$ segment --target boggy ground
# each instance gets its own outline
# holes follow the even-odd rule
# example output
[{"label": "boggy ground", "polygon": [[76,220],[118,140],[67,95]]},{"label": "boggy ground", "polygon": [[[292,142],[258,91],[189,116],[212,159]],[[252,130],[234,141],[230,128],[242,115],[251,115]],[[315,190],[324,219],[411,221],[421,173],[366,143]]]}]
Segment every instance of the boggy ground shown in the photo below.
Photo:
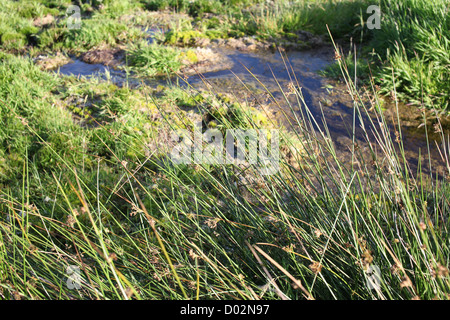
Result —
[{"label": "boggy ground", "polygon": [[[239,98],[241,102],[250,99],[268,112],[270,117],[288,126],[286,115],[291,113],[290,106],[283,101],[283,95],[289,84],[297,81],[289,76],[290,67],[299,81],[308,106],[318,118],[323,111],[332,135],[343,158],[348,152],[351,140],[348,136],[348,129],[351,124],[353,102],[344,86],[332,80],[319,77],[316,73],[331,65],[334,59],[334,48],[326,42],[323,36],[316,36],[309,32],[303,31],[296,31],[296,41],[285,40],[260,40],[254,37],[247,36],[236,38],[210,38],[196,29],[177,30],[177,27],[193,20],[188,14],[177,14],[161,11],[135,15],[131,14],[120,17],[121,21],[147,23],[141,26],[146,34],[145,41],[150,44],[163,46],[174,45],[182,51],[178,70],[170,69],[183,79],[190,79],[186,82],[198,88],[208,89],[214,86],[214,91],[231,94]],[[436,127],[437,120],[436,115],[428,111],[425,116],[428,126],[423,125],[423,116],[413,107],[407,107],[403,102],[400,106],[401,126],[406,136],[405,151],[408,159],[413,162],[413,170],[417,169],[418,151],[427,149],[425,137],[427,133],[432,141],[440,140]],[[127,45],[120,45],[113,47],[101,45],[82,53],[76,59],[88,64],[103,65],[116,70],[116,77],[122,84],[126,79],[133,82],[133,75],[129,78],[117,71],[126,69],[126,57],[130,52]],[[45,69],[55,69],[67,63],[68,59],[58,53],[54,58],[44,59],[38,57],[37,63]],[[62,69],[63,73],[88,75],[99,70],[88,66],[84,72],[82,64],[78,63]],[[432,142],[431,151],[433,168],[439,171],[446,169],[441,165],[441,156]],[[395,108],[393,103],[387,102],[384,107],[391,120]],[[278,99],[278,103],[255,97],[270,94]],[[202,19],[207,20],[217,19],[217,15],[205,14]],[[166,83],[162,79],[155,82],[147,79],[147,83],[155,85]],[[288,61],[291,65],[285,64],[280,52],[285,52]],[[280,90],[274,79],[278,80],[285,89]],[[250,91],[243,89],[242,83],[246,84]],[[365,143],[361,140],[357,143],[361,146]],[[447,121],[442,117],[441,124]],[[394,136],[397,129],[392,129]],[[140,73],[139,69],[135,70],[136,74]]]},{"label": "boggy ground", "polygon": [[[364,1],[318,1],[321,7],[293,2],[269,2],[237,1],[235,8],[225,1],[211,9],[208,1],[92,1],[82,4],[82,29],[67,31],[64,13],[70,1],[39,1],[31,4],[2,0],[0,86],[1,111],[0,192],[0,297],[7,299],[113,299],[356,299],[448,299],[448,266],[448,183],[443,179],[412,179],[401,154],[394,151],[400,141],[413,147],[424,144],[423,133],[397,136],[395,129],[384,131],[377,118],[380,108],[386,109],[386,122],[406,116],[407,128],[425,130],[418,116],[409,117],[402,107],[395,115],[388,101],[371,104],[377,94],[364,95],[363,83],[357,81],[358,91],[316,73],[335,62],[334,48],[327,44],[325,21],[343,36],[351,35],[360,19],[353,12],[364,12]],[[281,170],[272,176],[263,176],[254,165],[172,164],[169,154],[177,142],[170,136],[177,129],[191,129],[196,124],[223,132],[231,128],[280,128]],[[379,290],[371,290],[366,281],[370,266],[379,266],[383,281]],[[81,290],[67,288],[70,265],[81,269]],[[426,112],[427,128],[438,131],[432,112]],[[322,116],[330,123],[321,137]],[[363,139],[366,133],[372,141],[372,151]],[[405,156],[417,161],[417,153]],[[438,168],[433,155],[431,169]],[[372,110],[364,115],[364,106]]]},{"label": "boggy ground", "polygon": [[[293,109],[299,116],[298,103],[294,97],[289,97],[290,104],[284,100],[284,94],[291,95],[288,83],[294,83],[285,77],[289,72],[281,64],[281,56],[269,50],[260,50],[251,54],[222,46],[213,46],[196,51],[197,55],[205,53],[198,63],[180,69],[181,84],[186,85],[184,81],[198,90],[212,90],[213,92],[229,94],[241,103],[249,102],[267,115],[269,119],[285,127],[295,130],[292,126]],[[297,86],[301,87],[308,107],[318,120],[324,117],[341,159],[347,163],[351,163],[351,145],[352,107],[354,102],[345,85],[334,80],[318,76],[316,72],[331,60],[331,47],[323,47],[319,49],[300,52],[291,51],[286,54],[288,60],[295,65],[294,72],[299,82]],[[419,166],[418,155],[420,151],[427,152],[427,137],[432,143],[430,147],[431,159],[421,159],[420,164],[424,173],[431,171],[426,163],[430,161],[432,170],[441,174],[447,170],[435,142],[440,143],[442,137],[439,130],[448,131],[448,118],[440,116],[435,112],[423,109],[420,115],[415,108],[402,103],[397,105],[388,98],[383,98],[384,113],[389,122],[392,138],[399,134],[398,124],[400,120],[401,131],[405,139],[403,145],[404,151],[414,173]],[[368,153],[363,136],[357,135],[356,144]],[[373,97],[364,96],[364,100],[368,107],[373,109]],[[277,79],[282,88],[275,84],[273,76]],[[297,56],[303,60],[304,64],[298,64]],[[166,84],[166,80],[160,80],[158,84]],[[373,112],[373,122],[378,123]],[[247,88],[243,90],[242,83],[245,83]],[[395,116],[398,108],[399,119]],[[267,56],[277,56],[271,59]],[[269,69],[272,74],[266,74]],[[158,82],[151,83],[156,86]],[[364,121],[369,121],[366,116]],[[312,67],[313,71],[307,69]]]}]

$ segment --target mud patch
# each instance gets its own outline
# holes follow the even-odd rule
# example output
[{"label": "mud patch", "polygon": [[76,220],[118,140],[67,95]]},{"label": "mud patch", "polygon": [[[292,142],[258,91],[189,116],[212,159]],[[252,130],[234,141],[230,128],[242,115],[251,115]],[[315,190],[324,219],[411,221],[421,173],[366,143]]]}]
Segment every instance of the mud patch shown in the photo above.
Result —
[{"label": "mud patch", "polygon": [[325,46],[329,46],[329,45],[323,36],[319,36],[303,30],[300,30],[295,33],[289,34],[277,39],[271,39],[271,42],[275,44],[277,47],[281,47],[285,50],[305,50],[314,49],[316,50],[320,48]]},{"label": "mud patch", "polygon": [[215,72],[232,68],[233,62],[224,54],[216,50],[212,50],[211,48],[196,48],[194,51],[197,57],[198,61],[194,64],[190,64],[181,69],[180,73],[188,76],[201,73],[201,74],[206,73]]},{"label": "mud patch", "polygon": [[99,49],[94,49],[82,54],[80,57],[81,61],[90,64],[101,64],[107,66],[116,67],[123,62],[125,56],[125,52],[122,48],[109,49],[105,49],[97,48]]},{"label": "mud patch", "polygon": [[36,18],[33,22],[33,26],[38,27],[43,27],[52,24],[55,20],[54,16],[53,16],[50,14],[45,15],[47,16],[41,17]]},{"label": "mud patch", "polygon": [[242,38],[218,39],[212,40],[212,44],[216,46],[223,46],[241,51],[242,52],[250,52],[260,50],[266,50],[272,47],[269,42],[263,42],[251,37],[244,37]]}]

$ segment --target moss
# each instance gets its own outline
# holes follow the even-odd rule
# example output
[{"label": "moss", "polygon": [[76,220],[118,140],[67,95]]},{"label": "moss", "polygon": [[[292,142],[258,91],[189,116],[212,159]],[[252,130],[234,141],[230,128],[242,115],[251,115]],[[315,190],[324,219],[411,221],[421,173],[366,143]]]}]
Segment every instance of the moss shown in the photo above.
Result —
[{"label": "moss", "polygon": [[228,96],[222,93],[218,93],[217,96],[220,100],[227,104],[232,103],[231,98]]},{"label": "moss", "polygon": [[205,33],[206,37],[210,39],[228,39],[229,37],[228,32],[223,30],[206,30]]},{"label": "moss", "polygon": [[251,108],[251,110],[252,122],[261,127],[265,127],[269,125],[269,120],[265,114],[258,110],[254,108]]},{"label": "moss", "polygon": [[211,17],[210,19],[206,20],[205,25],[208,29],[213,29],[221,26],[221,21],[216,17]]},{"label": "moss", "polygon": [[0,155],[0,182],[8,181],[14,179],[15,175],[19,173],[23,167],[25,160],[20,154],[16,152],[3,154],[3,151]]},{"label": "moss", "polygon": [[208,128],[213,129],[217,127],[217,122],[213,120],[208,123]]},{"label": "moss", "polygon": [[239,38],[246,36],[246,33],[242,31],[234,30],[230,30],[229,33],[230,37]]},{"label": "moss", "polygon": [[61,11],[56,8],[44,8],[43,10],[44,16],[49,14],[55,16],[59,16]]},{"label": "moss", "polygon": [[26,45],[27,41],[26,42],[26,37],[24,34],[15,32],[6,32],[8,33],[4,33],[1,37],[1,41],[2,45],[9,49],[18,49],[22,48]]},{"label": "moss", "polygon": [[195,43],[196,39],[205,39],[209,38],[202,32],[195,30],[179,31],[175,31],[171,30],[173,31],[169,31],[166,35],[165,43],[175,45],[192,45]]},{"label": "moss", "polygon": [[60,156],[66,162],[71,165],[81,164],[83,160],[86,156],[80,148],[82,144],[82,135],[72,135],[65,132],[55,132],[49,136],[47,142],[37,153],[38,162],[40,167],[49,169],[54,168],[57,164],[61,164]]},{"label": "moss", "polygon": [[189,64],[193,63],[197,63],[198,62],[198,58],[196,53],[192,50],[187,50],[186,52],[182,52],[180,55],[181,60],[182,60],[186,59],[188,63]]},{"label": "moss", "polygon": [[284,36],[288,39],[292,41],[296,40],[298,37],[299,36],[295,34],[290,32],[286,32],[285,34],[284,32]]},{"label": "moss", "polygon": [[75,106],[68,106],[68,109],[72,111],[74,115],[75,115],[83,119],[87,120],[89,119],[88,123],[92,123],[94,119],[90,119],[92,114],[92,110],[88,108],[83,108]]},{"label": "moss", "polygon": [[29,36],[33,34],[37,34],[39,32],[39,28],[30,25],[23,27],[20,31],[20,33],[26,36]]}]

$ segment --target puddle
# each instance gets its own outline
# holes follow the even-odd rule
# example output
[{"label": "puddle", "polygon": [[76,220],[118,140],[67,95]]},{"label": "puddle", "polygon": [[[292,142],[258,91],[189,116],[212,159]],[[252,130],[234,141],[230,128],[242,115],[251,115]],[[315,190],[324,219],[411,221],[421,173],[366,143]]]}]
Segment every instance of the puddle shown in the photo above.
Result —
[{"label": "puddle", "polygon": [[[98,78],[106,81],[110,81],[119,87],[126,85],[132,88],[138,87],[142,84],[143,80],[135,78],[132,74],[127,74],[127,72],[123,70],[103,65],[104,64],[90,64],[82,61],[76,58],[72,58],[72,62],[66,64],[55,69],[54,72],[58,73],[61,75],[80,77],[91,78]],[[156,86],[162,83],[162,81],[156,80],[146,80],[145,83],[152,86]]]},{"label": "puddle", "polygon": [[123,84],[127,80],[127,76],[125,72],[120,70],[115,69],[111,67],[106,66],[102,64],[89,64],[75,58],[72,58],[72,62],[64,65],[54,70],[58,73],[62,75],[72,75],[76,77],[87,77],[85,78],[99,77],[100,79],[107,80],[109,79],[113,82],[117,84]]}]

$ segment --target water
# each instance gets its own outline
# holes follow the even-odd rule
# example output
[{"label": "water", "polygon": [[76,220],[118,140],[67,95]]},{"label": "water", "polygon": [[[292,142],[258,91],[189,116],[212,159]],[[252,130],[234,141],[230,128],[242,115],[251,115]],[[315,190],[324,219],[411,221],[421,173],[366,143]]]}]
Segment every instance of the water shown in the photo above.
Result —
[{"label": "water", "polygon": [[[250,96],[260,101],[264,100],[262,92],[268,89],[275,98],[266,103],[272,111],[272,116],[289,129],[291,123],[285,115],[302,114],[307,115],[305,104],[316,123],[323,131],[326,122],[326,128],[335,143],[337,153],[344,162],[351,163],[352,159],[350,151],[352,147],[353,121],[355,129],[355,141],[364,155],[370,162],[371,156],[370,151],[367,147],[366,139],[359,116],[354,114],[353,102],[344,84],[321,76],[317,73],[333,62],[335,52],[331,49],[324,49],[301,52],[273,53],[264,52],[254,53],[244,53],[236,51],[224,51],[233,64],[228,70],[206,73],[201,76],[189,77],[188,82],[195,87],[205,86],[205,82],[209,82],[215,90],[234,93],[237,97],[243,97],[243,84],[254,89]],[[398,125],[395,111],[398,106],[405,156],[412,170],[416,172],[420,163],[423,172],[429,173],[430,164],[433,172],[437,171],[442,173],[446,169],[436,144],[440,144],[441,138],[440,134],[434,131],[433,125],[436,121],[430,112],[427,116],[427,126],[423,126],[423,118],[420,113],[415,107],[399,104],[396,108],[395,104],[387,102],[384,107],[388,110],[385,115],[393,141],[395,141]],[[375,138],[372,132],[379,129],[379,123],[375,114],[362,114],[362,121],[369,135],[370,141],[374,142]],[[296,87],[300,87],[304,98],[304,103],[298,101],[295,95],[287,95],[290,106],[286,101],[286,94],[289,94],[290,83],[294,83]],[[448,124],[443,128],[446,133],[450,132]],[[423,156],[419,164],[419,152]],[[431,144],[427,145],[427,134]],[[430,157],[424,155],[428,154],[428,149]]]},{"label": "water", "polygon": [[71,62],[60,67],[56,70],[59,74],[78,77],[93,78],[91,77],[98,78],[105,80],[109,80],[121,87],[127,80],[127,76],[126,72],[109,67],[102,64],[89,64],[73,57],[72,62]]},{"label": "water", "polygon": [[[289,52],[281,54],[277,52],[261,52],[245,53],[235,50],[218,47],[212,49],[225,57],[210,68],[216,71],[190,75],[185,82],[178,78],[178,83],[182,86],[190,85],[195,88],[209,88],[218,92],[231,93],[239,99],[243,99],[267,106],[273,117],[286,127],[290,128],[290,122],[283,114],[306,114],[305,104],[297,102],[295,95],[288,95],[292,84],[300,88],[309,111],[319,127],[324,130],[323,119],[341,157],[344,161],[351,162],[352,134],[353,120],[355,124],[356,143],[360,146],[366,145],[365,138],[358,117],[354,117],[353,103],[344,85],[320,76],[317,72],[333,62],[333,51],[328,49],[299,52]],[[426,142],[426,134],[428,134],[431,142],[430,151],[431,158],[421,163],[428,166],[431,162],[432,170],[446,170],[434,142],[439,142],[439,135],[433,132],[432,124],[420,127],[423,120],[417,117],[418,111],[404,105],[399,105],[404,140],[405,155],[413,171],[418,170],[418,153],[424,154],[428,152],[428,146]],[[63,75],[73,75],[79,77],[97,77],[110,80],[119,86],[127,84],[132,87],[141,84],[142,80],[136,79],[122,71],[99,64],[88,64],[75,58],[74,61],[59,68],[58,72]],[[155,87],[159,84],[167,85],[168,80],[154,79],[145,81],[147,85]],[[368,116],[364,116],[363,121],[367,131],[373,132]],[[391,136],[395,139],[395,125],[390,125]],[[267,99],[266,91],[270,92],[274,98]],[[386,105],[387,109],[392,110],[393,105]],[[286,93],[291,106],[285,100]],[[377,127],[378,121],[371,116]],[[169,80],[177,83],[177,78]],[[367,146],[363,151],[368,153]],[[391,111],[389,119],[393,118]]]}]

